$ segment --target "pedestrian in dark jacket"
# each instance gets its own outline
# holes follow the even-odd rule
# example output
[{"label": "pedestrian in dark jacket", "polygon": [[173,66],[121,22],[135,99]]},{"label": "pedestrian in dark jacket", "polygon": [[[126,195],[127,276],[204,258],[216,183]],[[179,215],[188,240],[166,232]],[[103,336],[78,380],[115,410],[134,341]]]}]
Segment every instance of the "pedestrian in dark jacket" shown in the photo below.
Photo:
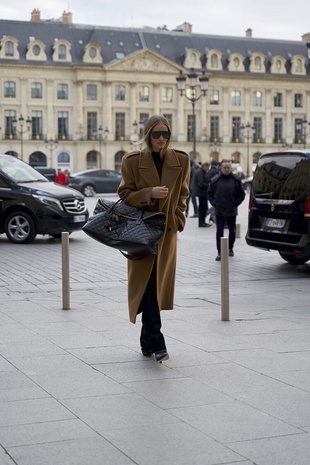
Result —
[{"label": "pedestrian in dark jacket", "polygon": [[235,176],[232,172],[231,162],[227,160],[223,160],[221,164],[221,172],[212,179],[208,189],[208,198],[210,202],[215,208],[217,230],[216,231],[216,243],[218,254],[215,261],[220,261],[221,257],[221,239],[224,235],[224,227],[226,221],[229,231],[229,235],[228,239],[229,245],[229,256],[234,256],[234,250],[233,250],[236,237],[236,217],[238,213],[237,207],[242,203],[245,197],[245,193],[240,179]]},{"label": "pedestrian in dark jacket", "polygon": [[201,166],[195,173],[192,190],[193,194],[199,198],[198,215],[198,227],[208,227],[212,225],[206,223],[206,217],[208,209],[208,201],[207,192],[210,181],[210,177],[208,175],[210,164],[209,162],[204,162]]}]

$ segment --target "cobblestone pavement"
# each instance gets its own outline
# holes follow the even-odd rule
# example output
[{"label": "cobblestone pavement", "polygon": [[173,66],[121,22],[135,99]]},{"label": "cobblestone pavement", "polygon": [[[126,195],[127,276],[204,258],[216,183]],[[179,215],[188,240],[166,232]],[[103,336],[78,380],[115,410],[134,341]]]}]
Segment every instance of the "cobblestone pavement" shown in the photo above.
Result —
[{"label": "cobblestone pavement", "polygon": [[[0,239],[0,465],[169,465],[310,465],[310,330],[309,287],[310,263],[295,267],[284,262],[276,252],[267,252],[248,247],[245,242],[247,197],[239,212],[241,235],[235,245],[235,257],[229,258],[229,322],[221,322],[221,263],[215,261],[215,227],[198,229],[198,218],[189,218],[184,233],[179,234],[175,310],[161,313],[170,360],[162,364],[142,357],[139,348],[140,321],[135,326],[128,322],[126,260],[119,252],[103,246],[80,232],[70,235],[70,310],[62,310],[61,241],[39,236],[32,245],[16,245],[9,243],[3,234]],[[97,198],[86,199],[92,212]]]}]

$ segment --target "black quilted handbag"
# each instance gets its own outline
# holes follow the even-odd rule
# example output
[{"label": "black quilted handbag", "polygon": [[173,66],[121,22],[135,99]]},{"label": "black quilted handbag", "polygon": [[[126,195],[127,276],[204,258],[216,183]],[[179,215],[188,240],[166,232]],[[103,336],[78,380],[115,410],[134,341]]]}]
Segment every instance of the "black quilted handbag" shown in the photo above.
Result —
[{"label": "black quilted handbag", "polygon": [[123,202],[124,196],[117,201],[113,202],[108,200],[100,199],[98,201],[93,214],[82,228],[85,233],[94,239],[110,247],[120,250],[126,258],[133,260],[138,260],[143,258],[148,255],[157,255],[157,244],[161,237],[165,229],[166,217],[163,212],[150,211],[125,205]]}]

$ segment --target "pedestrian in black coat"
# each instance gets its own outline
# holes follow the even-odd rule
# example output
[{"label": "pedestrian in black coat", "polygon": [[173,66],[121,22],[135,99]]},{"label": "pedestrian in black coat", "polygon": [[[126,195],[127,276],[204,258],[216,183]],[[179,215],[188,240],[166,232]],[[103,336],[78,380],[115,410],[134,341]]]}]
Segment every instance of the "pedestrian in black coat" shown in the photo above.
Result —
[{"label": "pedestrian in black coat", "polygon": [[234,256],[234,250],[233,250],[236,237],[236,219],[238,212],[238,207],[243,201],[245,197],[245,193],[240,179],[232,173],[232,169],[231,162],[227,160],[223,160],[221,164],[221,171],[219,174],[212,178],[208,190],[208,198],[210,202],[215,208],[217,230],[216,231],[216,243],[218,254],[215,261],[220,261],[221,247],[221,239],[224,235],[225,222],[226,222],[229,230],[229,235],[228,239],[229,245],[229,256]]},{"label": "pedestrian in black coat", "polygon": [[192,188],[193,194],[199,198],[198,215],[198,227],[207,227],[211,226],[205,222],[208,209],[208,201],[207,192],[210,181],[208,174],[210,163],[204,162],[201,166],[195,173],[193,181],[193,186]]}]

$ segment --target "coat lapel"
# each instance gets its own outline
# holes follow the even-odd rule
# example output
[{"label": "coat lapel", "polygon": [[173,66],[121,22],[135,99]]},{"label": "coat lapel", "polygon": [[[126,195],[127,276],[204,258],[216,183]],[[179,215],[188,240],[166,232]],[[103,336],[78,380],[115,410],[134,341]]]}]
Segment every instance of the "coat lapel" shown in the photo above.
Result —
[{"label": "coat lapel", "polygon": [[147,185],[153,186],[160,185],[160,181],[158,173],[155,165],[153,161],[152,154],[147,151],[149,150],[145,149],[140,152],[139,167],[139,171],[141,175],[146,181]]}]

